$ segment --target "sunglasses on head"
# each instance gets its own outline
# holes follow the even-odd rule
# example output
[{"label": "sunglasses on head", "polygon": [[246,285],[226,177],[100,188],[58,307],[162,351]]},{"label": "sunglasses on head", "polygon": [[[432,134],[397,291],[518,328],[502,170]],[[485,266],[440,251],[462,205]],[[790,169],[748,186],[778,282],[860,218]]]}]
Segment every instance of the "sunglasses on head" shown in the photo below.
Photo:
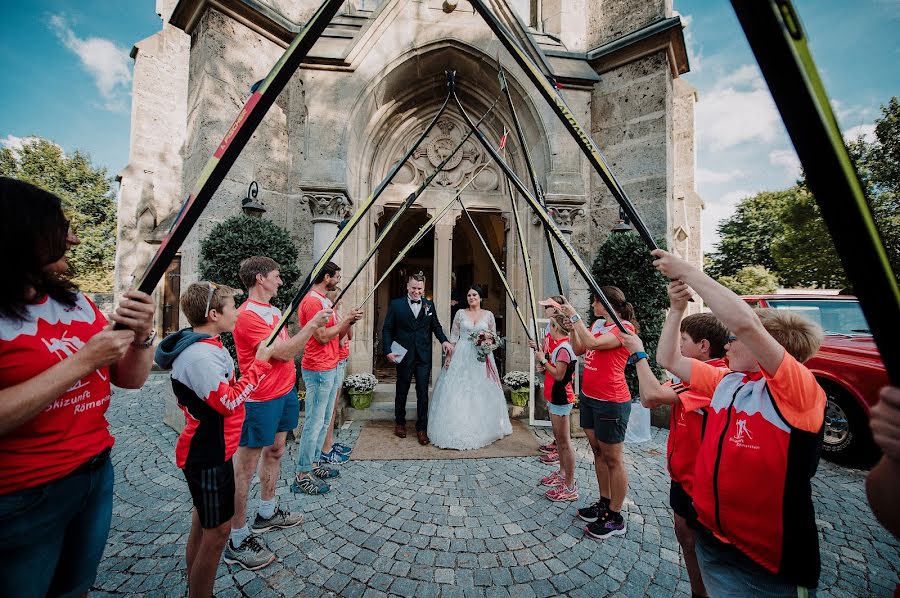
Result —
[{"label": "sunglasses on head", "polygon": [[208,321],[208,315],[212,299],[216,291],[220,287],[212,282],[207,282],[209,288],[208,295],[206,305],[204,313]]}]

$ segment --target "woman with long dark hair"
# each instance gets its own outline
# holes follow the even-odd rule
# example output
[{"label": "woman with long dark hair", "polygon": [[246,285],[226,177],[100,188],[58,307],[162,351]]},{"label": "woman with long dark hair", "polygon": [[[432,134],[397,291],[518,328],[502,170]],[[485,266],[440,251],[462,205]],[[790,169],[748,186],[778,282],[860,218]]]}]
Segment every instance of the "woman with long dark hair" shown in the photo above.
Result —
[{"label": "woman with long dark hair", "polygon": [[154,307],[148,294],[128,291],[111,319],[127,329],[115,330],[93,303],[67,277],[66,250],[80,242],[64,215],[59,197],[22,181],[0,177],[0,254],[5,259],[0,282],[0,504],[0,596],[78,595],[86,593],[93,583],[109,531],[112,508],[113,469],[108,456],[114,442],[104,415],[110,400],[111,384],[127,388],[139,388],[148,376],[152,362],[152,322]]},{"label": "woman with long dark hair", "polygon": [[445,368],[435,385],[432,399],[428,408],[428,437],[436,447],[463,450],[477,449],[488,445],[512,433],[505,397],[501,386],[493,354],[488,353],[479,357],[476,337],[483,333],[489,333],[493,338],[497,338],[496,322],[492,312],[482,308],[483,288],[473,283],[466,292],[466,308],[458,310],[452,325],[450,341],[454,346],[451,359],[445,362]]}]

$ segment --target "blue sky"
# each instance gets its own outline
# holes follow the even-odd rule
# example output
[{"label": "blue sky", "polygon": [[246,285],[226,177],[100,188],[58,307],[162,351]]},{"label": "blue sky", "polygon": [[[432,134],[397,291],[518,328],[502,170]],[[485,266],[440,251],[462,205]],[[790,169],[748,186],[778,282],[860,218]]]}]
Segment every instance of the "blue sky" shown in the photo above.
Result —
[{"label": "blue sky", "polygon": [[[13,146],[22,138],[35,134],[55,141],[67,151],[82,149],[113,176],[127,164],[130,122],[131,60],[127,55],[134,43],[160,30],[154,0],[35,0],[7,4],[0,26],[0,67],[6,78],[0,92],[0,143]],[[685,79],[698,89],[697,120],[697,189],[707,206],[704,218],[704,248],[710,249],[716,239],[715,224],[731,213],[737,200],[759,191],[786,188],[798,177],[798,162],[728,0],[675,0],[675,9],[685,18],[692,70]],[[814,56],[845,133],[869,132],[881,105],[900,92],[900,0],[794,0],[809,35]]]}]

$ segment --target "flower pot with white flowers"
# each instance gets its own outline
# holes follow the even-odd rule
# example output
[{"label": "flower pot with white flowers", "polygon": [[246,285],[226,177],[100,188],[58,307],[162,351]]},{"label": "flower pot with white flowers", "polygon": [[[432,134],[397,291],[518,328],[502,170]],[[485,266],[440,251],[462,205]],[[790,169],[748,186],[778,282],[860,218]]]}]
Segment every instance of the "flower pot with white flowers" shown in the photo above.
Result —
[{"label": "flower pot with white flowers", "polygon": [[529,390],[530,378],[528,373],[520,371],[511,371],[503,376],[503,383],[511,389],[511,401],[514,406],[523,407],[528,405],[529,395]]},{"label": "flower pot with white flowers", "polygon": [[377,383],[376,377],[370,373],[360,373],[347,376],[343,385],[350,397],[350,404],[355,409],[366,409],[371,405],[375,387]]}]

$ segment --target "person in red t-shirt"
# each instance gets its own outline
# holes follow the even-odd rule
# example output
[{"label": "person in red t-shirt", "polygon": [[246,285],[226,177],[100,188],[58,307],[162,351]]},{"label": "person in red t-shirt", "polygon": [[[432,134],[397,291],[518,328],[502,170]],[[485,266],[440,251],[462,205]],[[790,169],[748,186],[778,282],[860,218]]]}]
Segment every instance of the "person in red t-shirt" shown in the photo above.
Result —
[{"label": "person in red t-shirt", "polygon": [[[351,327],[344,336],[340,336],[338,351],[338,359],[335,403],[321,451],[321,461],[327,464],[342,464],[349,460],[349,455],[352,449],[349,445],[334,441],[334,427],[337,413],[340,406],[340,399],[350,352],[350,345],[353,335],[353,328]],[[329,291],[325,296],[329,301],[333,302],[341,291],[341,287],[336,287],[333,291]],[[333,307],[335,316],[335,321],[339,324],[342,320],[340,310],[340,305],[335,304]]]},{"label": "person in red t-shirt", "polygon": [[[631,408],[631,396],[625,379],[624,370],[630,353],[621,343],[622,334],[616,326],[606,322],[609,315],[599,297],[592,296],[593,313],[598,318],[589,330],[569,302],[560,305],[561,312],[570,317],[573,327],[570,340],[577,355],[584,355],[584,370],[580,391],[580,423],[586,434],[593,452],[600,496],[599,501],[578,510],[578,516],[590,524],[585,528],[588,535],[600,539],[625,534],[627,525],[621,511],[628,488],[628,480],[623,459],[623,445]],[[628,332],[637,332],[633,306],[627,301],[623,292],[615,286],[605,286],[600,288]]]},{"label": "person in red t-shirt", "polygon": [[685,357],[678,350],[678,339],[670,329],[662,331],[657,356],[658,362],[696,391],[679,399],[687,411],[705,407],[708,419],[694,469],[692,499],[701,525],[697,535],[696,552],[707,591],[713,596],[742,595],[796,596],[814,594],[821,568],[811,482],[817,468],[825,415],[826,397],[814,374],[802,364],[817,352],[823,337],[821,326],[793,310],[752,309],[742,299],[687,262],[663,250],[653,250],[654,264],[669,279],[673,310],[685,311],[692,287],[731,332],[725,349],[730,371]]},{"label": "person in red t-shirt", "polygon": [[[695,552],[697,514],[692,502],[692,485],[694,466],[702,439],[706,414],[701,411],[686,411],[679,399],[695,392],[676,378],[664,384],[660,384],[649,364],[641,339],[636,335],[625,335],[622,342],[636,360],[641,402],[644,407],[651,408],[664,404],[672,406],[667,449],[667,462],[671,479],[670,494],[670,505],[673,510],[675,535],[682,548],[693,596],[707,597]],[[729,332],[712,313],[693,314],[681,319],[683,312],[671,308],[663,327],[673,330],[679,329],[681,355],[723,368],[727,367],[723,357]]]},{"label": "person in red t-shirt", "polygon": [[537,364],[537,369],[544,372],[544,397],[547,401],[554,437],[554,443],[558,457],[559,469],[541,479],[541,485],[552,487],[544,495],[553,502],[574,501],[578,499],[575,477],[575,454],[570,435],[570,415],[576,400],[572,384],[573,377],[577,368],[577,360],[574,350],[569,342],[568,318],[560,313],[555,313],[550,316],[549,329],[545,337],[543,347],[539,351],[534,341],[529,341]]},{"label": "person in red t-shirt", "polygon": [[[246,568],[255,568],[259,563],[257,547],[262,541],[251,537],[251,533],[293,527],[302,522],[302,515],[278,509],[275,493],[276,482],[280,475],[282,457],[284,453],[287,431],[297,428],[299,412],[294,357],[303,349],[316,327],[311,325],[291,338],[284,327],[273,345],[272,370],[251,393],[245,404],[245,414],[239,445],[234,457],[235,485],[235,504],[230,541],[225,550],[225,561],[237,563]],[[269,257],[254,256],[241,261],[239,276],[249,293],[248,300],[240,306],[233,334],[239,366],[242,372],[253,365],[259,345],[267,340],[281,319],[281,311],[270,303],[282,284],[278,264]],[[260,498],[257,514],[249,530],[247,526],[246,509],[250,483],[259,466]],[[326,314],[316,313],[310,318],[322,322],[332,315],[328,308]]]},{"label": "person in red t-shirt", "polygon": [[113,330],[97,307],[65,275],[68,270],[66,251],[80,242],[63,213],[59,197],[22,181],[0,177],[0,254],[6,257],[0,282],[0,516],[0,596],[80,595],[87,592],[94,582],[111,523],[113,486],[113,468],[108,455],[114,443],[105,416],[111,396],[111,384],[127,388],[140,388],[150,372],[152,354],[154,301],[146,294],[128,290],[110,319],[127,329]]},{"label": "person in red t-shirt", "polygon": [[[305,415],[300,444],[296,475],[291,487],[292,492],[315,495],[327,493],[331,487],[322,480],[338,477],[338,470],[321,465],[321,451],[332,414],[337,393],[337,384],[340,338],[348,334],[351,326],[362,317],[362,311],[355,310],[348,313],[339,324],[333,314],[327,325],[317,328],[306,345],[301,365],[301,371],[306,389]],[[299,322],[304,326],[322,307],[331,308],[331,303],[325,295],[336,288],[341,278],[341,268],[333,262],[327,262],[315,278],[312,289],[302,300],[298,309]]]}]

